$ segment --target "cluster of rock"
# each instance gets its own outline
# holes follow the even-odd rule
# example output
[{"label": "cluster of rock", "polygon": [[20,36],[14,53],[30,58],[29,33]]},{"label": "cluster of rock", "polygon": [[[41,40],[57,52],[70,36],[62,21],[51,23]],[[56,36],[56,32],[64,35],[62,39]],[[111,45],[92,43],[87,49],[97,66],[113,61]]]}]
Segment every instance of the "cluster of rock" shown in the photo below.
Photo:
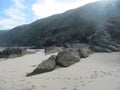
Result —
[{"label": "cluster of rock", "polygon": [[22,56],[26,54],[27,54],[27,50],[24,48],[7,48],[1,51],[0,52],[0,58],[13,58]]},{"label": "cluster of rock", "polygon": [[45,50],[46,55],[47,54],[56,53],[64,50],[64,48],[62,47],[46,47]]},{"label": "cluster of rock", "polygon": [[[107,40],[105,39],[107,38],[102,37],[102,41],[101,39],[97,39],[97,41],[94,37],[94,40],[91,41],[95,41],[91,43],[93,44],[90,43],[89,45],[87,44],[75,43],[77,44],[67,44],[63,47],[49,47],[45,48],[45,53],[49,54],[59,52],[57,56],[52,56],[45,61],[38,65],[38,67],[30,73],[27,74],[27,76],[36,75],[34,74],[39,74],[51,71],[55,69],[57,67],[55,66],[67,67],[72,65],[80,61],[80,58],[86,58],[91,54],[94,52],[107,52],[118,51],[120,50],[119,48],[120,46],[111,42]],[[99,40],[101,41],[98,41]],[[99,43],[100,42],[102,43]]]},{"label": "cluster of rock", "polygon": [[68,49],[64,49],[64,50],[59,52],[57,56],[54,56],[54,55],[49,58],[41,63],[41,64],[38,65],[37,68],[30,73],[29,73],[25,76],[31,76],[32,75],[39,74],[51,71],[55,69],[57,67],[55,66],[67,67],[72,65],[80,61],[80,58],[85,58],[89,56],[92,52],[92,50],[88,47],[83,48],[78,50],[71,48],[73,49],[66,48]]}]

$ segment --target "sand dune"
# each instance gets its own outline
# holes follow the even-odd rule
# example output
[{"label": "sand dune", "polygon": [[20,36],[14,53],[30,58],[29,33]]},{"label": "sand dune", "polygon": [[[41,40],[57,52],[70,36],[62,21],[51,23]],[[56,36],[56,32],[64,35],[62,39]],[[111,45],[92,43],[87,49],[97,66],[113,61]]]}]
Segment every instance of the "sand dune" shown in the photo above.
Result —
[{"label": "sand dune", "polygon": [[6,60],[4,61],[0,61],[0,90],[120,90],[120,53],[115,53],[117,52],[111,53],[95,53],[85,59],[81,59],[81,60],[79,63],[75,64],[70,67],[64,68],[58,68],[55,70],[54,71],[42,74],[29,77],[25,77],[26,73],[31,72],[38,64],[44,60],[45,60],[51,55],[45,55],[42,50],[40,53],[40,51],[35,54],[27,55],[26,55],[22,57],[11,59]]}]

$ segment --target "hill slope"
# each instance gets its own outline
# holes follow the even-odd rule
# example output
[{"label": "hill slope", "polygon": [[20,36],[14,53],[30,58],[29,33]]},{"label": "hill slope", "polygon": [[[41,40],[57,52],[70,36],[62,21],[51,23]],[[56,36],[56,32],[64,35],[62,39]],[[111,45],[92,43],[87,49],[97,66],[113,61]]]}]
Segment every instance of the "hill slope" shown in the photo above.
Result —
[{"label": "hill slope", "polygon": [[3,33],[0,32],[0,46],[36,46],[41,48],[42,47],[55,45],[60,46],[64,45],[66,43],[87,43],[94,44],[105,43],[110,44],[115,42],[116,43],[120,43],[120,10],[119,12],[120,6],[120,1],[118,0],[111,1],[113,0],[110,1],[98,2],[91,3],[84,6],[76,9],[70,10],[62,14],[59,14],[55,15],[42,19],[36,21],[28,25],[24,25],[16,27],[10,30]]}]

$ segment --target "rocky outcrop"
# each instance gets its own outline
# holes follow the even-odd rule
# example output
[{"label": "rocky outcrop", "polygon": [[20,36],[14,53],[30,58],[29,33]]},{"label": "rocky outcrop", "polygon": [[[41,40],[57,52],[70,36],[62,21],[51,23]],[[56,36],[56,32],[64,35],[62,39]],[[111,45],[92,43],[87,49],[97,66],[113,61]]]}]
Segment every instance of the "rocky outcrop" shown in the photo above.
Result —
[{"label": "rocky outcrop", "polygon": [[28,53],[27,52],[25,48],[7,48],[2,51],[0,51],[0,58],[10,58],[19,57],[24,55]]},{"label": "rocky outcrop", "polygon": [[67,43],[64,45],[66,49],[67,48],[78,49],[76,50],[84,48],[89,47],[89,45],[81,43],[75,43],[69,44]]},{"label": "rocky outcrop", "polygon": [[[111,53],[112,52],[116,52],[120,51],[120,47],[118,45],[110,44],[104,44],[104,43],[101,45],[95,45],[97,44],[91,45],[90,49],[91,48],[93,51],[98,52],[107,52]],[[104,45],[104,46],[103,47],[103,45]]]},{"label": "rocky outcrop", "polygon": [[64,48],[62,47],[56,47],[52,46],[54,47],[46,47],[45,49],[45,53],[48,54],[60,52],[64,50]]},{"label": "rocky outcrop", "polygon": [[44,60],[41,64],[40,63],[34,71],[33,69],[33,72],[27,74],[26,76],[31,76],[37,74],[39,74],[51,71],[55,69],[58,64],[58,66],[67,67],[76,63],[80,61],[80,56],[78,52],[76,51],[61,51],[63,52],[59,52],[57,56],[53,55],[45,61]]},{"label": "rocky outcrop", "polygon": [[89,54],[92,54],[93,52],[93,51],[90,47],[89,45],[80,43],[75,43],[73,44],[66,44],[65,47],[66,47],[65,50],[77,51],[79,54],[81,58],[85,58],[89,56]]},{"label": "rocky outcrop", "polygon": [[36,75],[34,74],[39,74],[51,71],[55,69],[56,67],[56,56],[52,55],[52,56],[45,61],[44,61],[40,64],[38,66],[33,72],[27,74],[27,76]]},{"label": "rocky outcrop", "polygon": [[78,50],[79,54],[81,57],[81,58],[85,58],[89,56],[89,55],[93,53],[92,49],[88,48],[89,47],[85,47],[83,48],[82,48]]},{"label": "rocky outcrop", "polygon": [[109,49],[98,46],[94,46],[96,45],[92,46],[91,45],[92,50],[96,52],[109,52],[110,54],[111,50],[109,50]]},{"label": "rocky outcrop", "polygon": [[109,45],[108,47],[107,45],[107,48],[114,52],[118,52],[119,50],[119,48],[113,45]]},{"label": "rocky outcrop", "polygon": [[57,56],[54,56],[54,55],[49,58],[45,61],[44,61],[40,64],[39,64],[37,68],[33,70],[33,72],[27,74],[27,76],[36,75],[34,74],[39,74],[51,71],[55,69],[57,67],[55,66],[67,67],[72,65],[80,61],[80,58],[85,58],[89,56],[90,53],[91,55],[92,51],[90,48],[86,47],[85,47],[83,48],[82,48],[78,50],[77,50],[74,48],[70,48],[64,49],[64,51],[59,52]]},{"label": "rocky outcrop", "polygon": [[110,35],[107,31],[106,29],[102,29],[104,30],[99,30],[94,33],[91,37],[89,41],[91,42],[89,43],[92,49],[96,52],[113,52],[114,51],[115,52],[120,51],[119,46],[120,45],[116,45],[118,44],[114,42],[110,36]]},{"label": "rocky outcrop", "polygon": [[76,63],[80,61],[80,56],[78,52],[76,51],[77,52],[73,51],[75,52],[67,51],[62,51],[64,52],[59,52],[56,59],[57,65],[64,67],[67,67]]}]

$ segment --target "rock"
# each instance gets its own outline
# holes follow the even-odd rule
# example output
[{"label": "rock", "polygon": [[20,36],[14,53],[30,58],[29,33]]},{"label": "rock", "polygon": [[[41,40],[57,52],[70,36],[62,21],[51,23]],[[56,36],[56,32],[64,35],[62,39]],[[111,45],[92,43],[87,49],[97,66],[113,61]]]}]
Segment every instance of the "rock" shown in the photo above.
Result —
[{"label": "rock", "polygon": [[45,50],[46,55],[47,54],[56,53],[64,50],[64,48],[62,47],[46,47]]},{"label": "rock", "polygon": [[0,58],[3,58],[7,56],[1,51],[0,52]]},{"label": "rock", "polygon": [[64,67],[67,67],[76,63],[80,61],[80,58],[79,53],[74,51],[75,52],[71,51],[61,51],[63,52],[59,52],[56,59],[57,65]]},{"label": "rock", "polygon": [[84,48],[89,46],[87,44],[77,43],[74,43],[70,44],[65,44],[65,47],[68,48],[69,48],[79,49]]},{"label": "rock", "polygon": [[112,51],[116,51],[115,52],[119,51],[119,48],[116,47],[112,45],[110,45],[106,47]]},{"label": "rock", "polygon": [[56,67],[56,56],[52,55],[52,56],[45,61],[44,61],[40,64],[38,66],[34,71],[33,69],[33,72],[27,74],[26,76],[31,76],[32,75],[39,74],[51,71],[55,69]]},{"label": "rock", "polygon": [[112,51],[109,49],[103,47],[97,46],[91,46],[92,50],[96,52],[107,52],[111,53]]},{"label": "rock", "polygon": [[93,52],[90,48],[86,47],[85,47],[83,48],[82,48],[78,50],[79,54],[81,57],[81,58],[85,58],[89,56],[89,55],[93,53]]},{"label": "rock", "polygon": [[0,58],[12,58],[22,56],[26,54],[27,54],[27,53],[26,49],[22,48],[7,48],[2,51],[0,51]]},{"label": "rock", "polygon": [[95,34],[92,35],[89,42],[90,42],[90,45],[94,51],[99,52],[106,52],[119,51],[118,45],[114,42],[110,36],[110,35],[106,29],[102,29],[98,30]]},{"label": "rock", "polygon": [[75,49],[77,48],[70,48],[64,49],[64,51],[59,52],[57,56],[52,55],[52,56],[45,61],[44,61],[40,64],[36,67],[38,68],[35,68],[32,72],[27,74],[26,76],[29,76],[43,73],[51,71],[55,69],[57,65],[59,66],[66,67],[70,66],[78,62],[79,62],[81,57],[85,57],[83,58],[90,56],[88,55],[92,53],[92,50],[88,47],[83,47],[85,48],[81,48],[78,52],[78,50]]},{"label": "rock", "polygon": [[93,52],[91,48],[90,50],[90,46],[87,44],[77,43],[73,43],[75,44],[66,44],[67,50],[69,50],[76,51],[74,50],[78,51],[81,57],[81,58],[85,58],[89,56],[89,54],[92,54]]}]

